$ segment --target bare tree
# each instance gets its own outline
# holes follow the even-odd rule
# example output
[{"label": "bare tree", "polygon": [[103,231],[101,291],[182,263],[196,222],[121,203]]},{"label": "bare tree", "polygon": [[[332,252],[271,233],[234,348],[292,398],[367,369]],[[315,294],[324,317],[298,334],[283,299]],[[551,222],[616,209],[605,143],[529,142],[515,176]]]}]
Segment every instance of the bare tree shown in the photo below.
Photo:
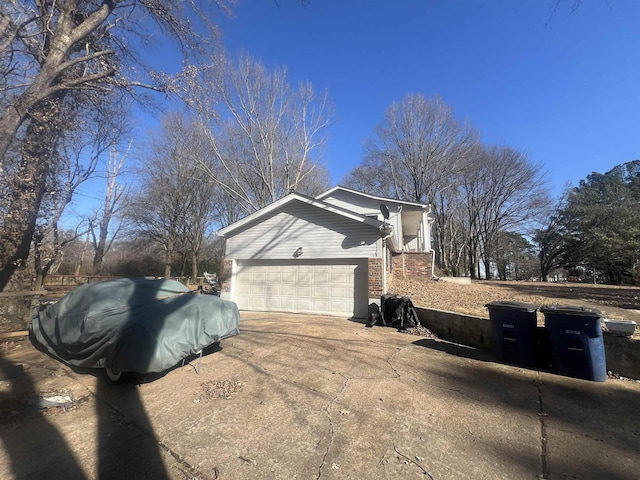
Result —
[{"label": "bare tree", "polygon": [[[280,198],[291,190],[314,195],[328,187],[328,173],[320,162],[320,155],[326,139],[324,134],[331,122],[333,109],[326,92],[318,97],[310,83],[304,81],[295,89],[288,84],[286,69],[280,67],[270,72],[259,61],[243,56],[235,66],[229,62],[224,70],[206,69],[188,85],[188,95],[192,106],[196,108],[202,124],[209,126],[207,132],[210,151],[208,162],[202,164],[211,178],[240,207],[242,216],[250,213]],[[213,95],[219,101],[213,104],[207,100]]]},{"label": "bare tree", "polygon": [[[15,181],[6,183],[6,215],[0,227],[0,289],[4,289],[15,271],[26,263],[38,213],[46,190],[46,180],[57,167],[56,156],[60,133],[65,127],[62,117],[66,99],[71,93],[83,91],[86,98],[103,96],[116,88],[129,89],[143,87],[163,91],[172,90],[171,77],[153,72],[140,62],[133,38],[136,34],[145,35],[153,24],[176,40],[184,52],[193,54],[208,51],[212,43],[193,26],[194,20],[199,18],[203,27],[212,27],[206,15],[191,2],[168,0],[161,2],[142,0],[127,2],[120,0],[59,0],[52,2],[25,0],[11,0],[0,3],[0,92],[3,107],[0,113],[0,173],[4,174],[6,165]],[[214,2],[226,9],[225,3]]]},{"label": "bare tree", "polygon": [[113,242],[117,237],[122,224],[118,224],[116,229],[109,237],[109,229],[112,221],[122,208],[126,199],[128,188],[127,184],[120,183],[120,179],[123,173],[126,160],[132,144],[130,142],[125,154],[119,157],[117,149],[115,146],[111,148],[109,159],[106,166],[106,187],[105,196],[99,212],[96,212],[89,220],[89,229],[94,250],[92,269],[94,275],[102,275],[102,269],[103,259],[110,249]]},{"label": "bare tree", "polygon": [[77,94],[71,94],[65,102],[63,119],[66,127],[58,138],[59,146],[54,153],[57,167],[49,172],[49,177],[45,183],[45,195],[42,201],[33,236],[33,252],[37,287],[41,286],[47,274],[51,272],[54,265],[59,263],[64,246],[85,233],[86,225],[80,222],[74,230],[67,230],[63,233],[60,228],[60,221],[78,188],[94,176],[95,171],[101,157],[108,149],[118,142],[125,125],[121,113],[123,109],[120,102],[116,103],[117,98],[101,98],[100,104],[94,104],[93,110],[78,108],[75,101]]},{"label": "bare tree", "polygon": [[137,233],[164,247],[165,276],[170,277],[176,254],[190,251],[196,265],[192,265],[192,273],[197,270],[197,259],[207,228],[211,221],[211,211],[213,207],[214,184],[207,177],[203,177],[202,165],[205,145],[201,130],[196,129],[180,115],[171,115],[164,119],[161,132],[152,138],[150,152],[143,160],[143,165],[140,172],[141,190],[131,203],[129,214]]},{"label": "bare tree", "polygon": [[396,197],[397,193],[394,187],[394,183],[389,181],[388,169],[381,165],[377,160],[370,157],[365,157],[360,164],[347,173],[340,182],[344,186],[351,188],[355,190],[371,194],[391,198]]},{"label": "bare tree", "polygon": [[479,277],[479,262],[482,261],[486,278],[491,278],[491,253],[495,248],[494,244],[500,231],[515,231],[535,222],[543,212],[548,211],[549,199],[545,183],[545,174],[541,165],[531,163],[524,154],[509,147],[494,147],[478,148],[476,160],[465,173],[462,188],[465,198],[467,218],[469,266],[472,278]]},{"label": "bare tree", "polygon": [[419,202],[433,203],[437,192],[448,187],[458,171],[462,168],[468,150],[474,147],[478,140],[478,136],[474,129],[456,120],[450,107],[438,96],[429,99],[420,94],[411,94],[406,96],[399,102],[395,102],[386,110],[383,122],[376,126],[373,135],[366,145],[365,153],[370,165],[377,165],[381,171],[385,172],[395,191],[397,198]]},{"label": "bare tree", "polygon": [[444,103],[440,97],[427,98],[420,94],[409,94],[399,102],[395,102],[386,110],[383,121],[375,127],[374,133],[365,146],[365,156],[362,163],[348,174],[345,181],[348,185],[370,193],[388,196],[411,201],[428,203],[432,204],[435,223],[435,263],[444,272],[453,272],[459,269],[461,254],[459,211],[461,203],[459,192],[461,173],[471,160],[471,154],[479,141],[478,134],[472,127],[457,120],[454,116],[452,108]]}]

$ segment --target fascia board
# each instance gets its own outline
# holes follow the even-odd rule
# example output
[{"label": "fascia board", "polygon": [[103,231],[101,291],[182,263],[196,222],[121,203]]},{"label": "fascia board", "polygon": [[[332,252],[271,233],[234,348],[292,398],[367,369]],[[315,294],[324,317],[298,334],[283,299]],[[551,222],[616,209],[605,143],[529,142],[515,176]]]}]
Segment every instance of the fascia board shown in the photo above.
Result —
[{"label": "fascia board", "polygon": [[340,186],[337,186],[319,195],[315,198],[319,200],[322,200],[326,198],[336,191],[341,190],[352,194],[357,195],[378,201],[387,202],[403,205],[420,207],[424,209],[430,206],[427,204],[423,204],[415,202],[404,201],[400,200],[383,197],[376,196],[368,194]]}]

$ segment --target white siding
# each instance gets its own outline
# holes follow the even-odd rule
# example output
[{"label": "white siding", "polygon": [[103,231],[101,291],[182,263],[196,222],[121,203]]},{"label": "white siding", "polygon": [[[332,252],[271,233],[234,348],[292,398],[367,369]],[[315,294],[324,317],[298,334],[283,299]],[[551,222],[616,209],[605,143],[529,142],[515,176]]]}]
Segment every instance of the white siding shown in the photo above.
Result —
[{"label": "white siding", "polygon": [[[405,251],[409,250],[413,251],[418,250],[422,250],[422,245],[413,240],[419,229],[422,229],[422,216],[424,209],[414,205],[408,205],[390,200],[384,202],[361,195],[342,190],[336,190],[329,196],[322,199],[324,202],[353,211],[360,214],[369,215],[377,214],[378,220],[384,220],[380,210],[381,203],[385,203],[390,212],[390,218],[386,221],[391,224],[393,228],[396,244]],[[403,232],[405,225],[409,230],[405,232],[408,238],[403,238]],[[427,223],[427,236],[430,236],[430,227]],[[402,211],[397,210],[402,205]],[[404,244],[409,241],[409,245]]]},{"label": "white siding", "polygon": [[236,259],[294,259],[294,252],[300,247],[304,248],[299,260],[318,258],[361,258],[376,257],[380,255],[380,235],[378,230],[374,227],[298,201],[292,201],[268,216],[260,218],[257,222],[247,225],[226,240],[226,257]]},{"label": "white siding", "polygon": [[[328,197],[321,199],[325,202],[347,209],[360,214],[380,214],[379,219],[383,219],[380,213],[380,206],[381,202],[373,199],[341,190],[337,190]],[[398,204],[393,204],[387,203],[387,206],[392,210],[397,207]]]}]

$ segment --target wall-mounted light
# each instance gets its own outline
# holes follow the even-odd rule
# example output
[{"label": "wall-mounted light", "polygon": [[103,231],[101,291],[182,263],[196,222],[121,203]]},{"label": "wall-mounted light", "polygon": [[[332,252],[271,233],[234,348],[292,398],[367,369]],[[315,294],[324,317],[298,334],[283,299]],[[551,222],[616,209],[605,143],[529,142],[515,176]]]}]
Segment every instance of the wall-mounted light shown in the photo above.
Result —
[{"label": "wall-mounted light", "polygon": [[304,252],[303,251],[303,247],[298,247],[293,254],[293,257],[296,258],[300,257]]}]

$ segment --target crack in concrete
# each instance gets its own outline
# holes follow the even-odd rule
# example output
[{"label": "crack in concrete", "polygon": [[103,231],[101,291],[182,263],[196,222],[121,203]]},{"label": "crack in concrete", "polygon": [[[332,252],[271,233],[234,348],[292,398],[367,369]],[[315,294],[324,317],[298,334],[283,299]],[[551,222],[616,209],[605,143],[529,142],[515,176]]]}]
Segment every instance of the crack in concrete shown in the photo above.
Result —
[{"label": "crack in concrete", "polygon": [[[134,419],[126,415],[115,406],[99,396],[88,386],[81,381],[70,372],[65,371],[65,375],[72,380],[84,387],[97,402],[100,402],[119,417],[121,421],[136,428],[143,435],[157,443],[157,446],[173,457],[178,463],[182,467],[188,471],[186,472],[179,468],[185,475],[185,477],[190,479],[197,478],[203,480],[209,478],[201,472],[195,467],[182,458],[183,457],[167,445],[156,438],[154,432],[150,432],[142,426]],[[216,480],[218,477],[218,471],[216,466],[214,469]]]},{"label": "crack in concrete", "polygon": [[393,446],[394,450],[400,457],[404,458],[406,463],[408,464],[417,466],[422,472],[423,474],[428,476],[430,480],[434,480],[433,476],[419,463],[398,450],[395,444]]},{"label": "crack in concrete", "polygon": [[537,389],[539,405],[538,420],[539,418],[541,433],[541,466],[542,470],[541,477],[543,479],[549,479],[548,458],[547,429],[545,419],[548,414],[544,411],[543,398],[541,387],[542,382],[540,379],[540,372],[537,372],[537,377],[534,383]]},{"label": "crack in concrete", "polygon": [[[385,361],[393,371],[396,379],[402,376],[392,363],[393,358],[405,349],[413,344],[407,344],[399,347],[398,346],[394,347],[395,351],[389,357],[385,359]],[[375,345],[379,345],[389,349],[390,345],[384,343],[378,342],[364,336],[360,335],[360,331],[354,331],[355,335],[364,340]]]},{"label": "crack in concrete", "polygon": [[316,480],[320,480],[324,466],[325,466],[327,457],[331,449],[334,439],[335,432],[335,428],[330,410],[337,400],[339,396],[343,394],[348,384],[351,379],[343,375],[338,372],[335,373],[345,378],[341,389],[333,398],[327,405],[324,410],[329,422],[329,440],[320,464],[318,468],[318,472]]},{"label": "crack in concrete", "polygon": [[397,348],[395,352],[389,356],[386,360],[386,362],[394,372],[396,378],[400,378],[402,376],[401,375],[392,363],[393,358],[403,350],[407,347],[406,346]]}]

